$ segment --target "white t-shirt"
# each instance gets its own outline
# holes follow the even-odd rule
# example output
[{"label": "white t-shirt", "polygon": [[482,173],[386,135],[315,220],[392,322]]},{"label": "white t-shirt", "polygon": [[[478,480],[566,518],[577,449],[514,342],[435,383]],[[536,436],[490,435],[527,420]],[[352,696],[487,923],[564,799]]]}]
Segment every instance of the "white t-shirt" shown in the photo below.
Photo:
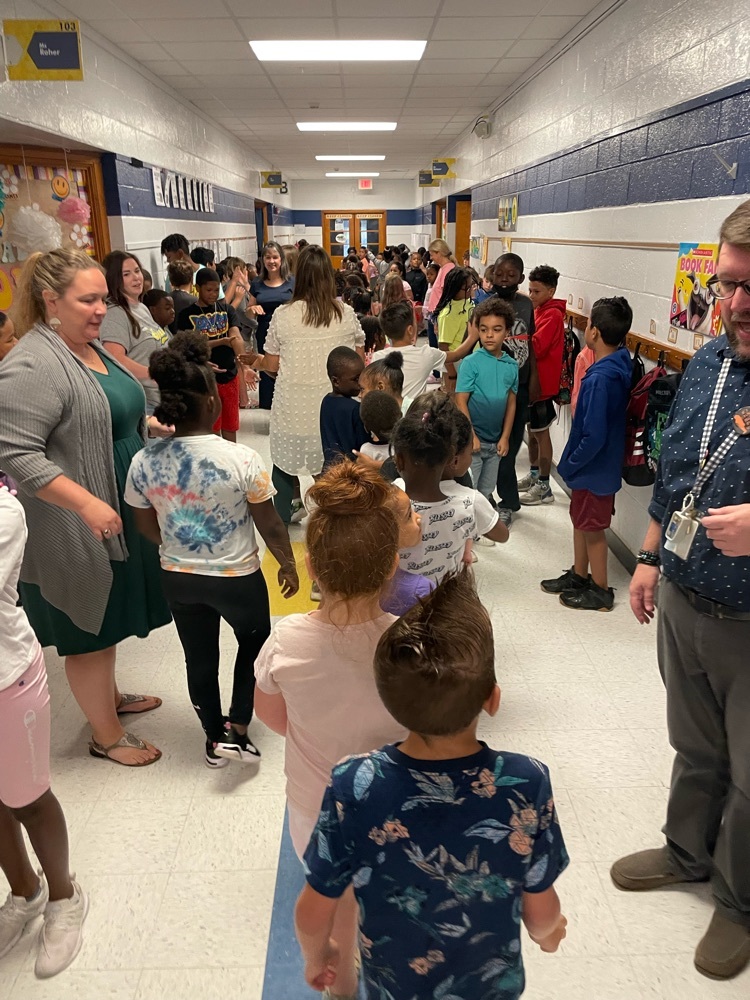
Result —
[{"label": "white t-shirt", "polygon": [[[412,501],[412,508],[422,516],[422,541],[419,546],[399,552],[401,568],[409,573],[422,575],[438,582],[447,574],[459,569],[467,540],[487,534],[497,523],[498,515],[487,499],[475,490],[461,485],[452,480],[440,482],[440,489],[447,499],[431,503]],[[399,479],[393,484],[404,491],[405,487],[403,480]]]},{"label": "white t-shirt", "polygon": [[359,449],[360,453],[377,461],[385,461],[390,455],[390,444],[384,443],[365,442]]},{"label": "white t-shirt", "polygon": [[23,609],[18,606],[18,592],[17,587],[26,541],[28,535],[24,510],[20,502],[4,486],[0,488],[0,691],[9,687],[26,672],[39,651],[39,644]]},{"label": "white t-shirt", "polygon": [[403,364],[404,382],[402,395],[413,399],[425,392],[427,380],[433,370],[445,371],[445,352],[437,348],[433,348],[426,344],[417,344],[404,347],[389,347],[373,353],[372,362],[383,359],[393,351],[401,351],[403,358]]},{"label": "white t-shirt", "polygon": [[246,446],[229,442],[212,434],[189,437],[176,437],[153,442],[135,456],[130,467],[125,492],[125,502],[136,508],[153,508],[156,512],[162,536],[160,551],[161,566],[165,570],[211,576],[232,576],[249,575],[259,569],[258,548],[248,504],[263,503],[277,493],[260,455]]},{"label": "white t-shirt", "polygon": [[397,617],[386,613],[371,621],[341,628],[324,622],[313,612],[288,616],[277,623],[255,662],[255,675],[259,689],[269,695],[283,695],[288,717],[285,750],[286,790],[290,805],[310,816],[310,831],[314,825],[333,766],[345,756],[368,751],[405,738],[405,731],[386,710],[377,692],[373,667],[375,649],[380,638]]}]

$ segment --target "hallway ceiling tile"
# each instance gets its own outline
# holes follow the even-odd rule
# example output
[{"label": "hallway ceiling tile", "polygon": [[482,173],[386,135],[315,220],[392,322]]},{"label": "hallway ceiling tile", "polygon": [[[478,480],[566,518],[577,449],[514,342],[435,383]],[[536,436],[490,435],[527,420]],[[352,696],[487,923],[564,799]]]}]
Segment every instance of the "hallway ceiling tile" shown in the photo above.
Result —
[{"label": "hallway ceiling tile", "polygon": [[[433,155],[447,154],[454,140],[507,95],[518,79],[597,6],[597,0],[526,0],[521,8],[516,0],[423,0],[378,0],[375,7],[346,0],[286,0],[275,17],[272,5],[239,0],[178,0],[179,16],[172,17],[159,0],[129,0],[124,7],[115,0],[62,0],[61,5],[101,34],[264,157],[289,178],[322,178],[326,164],[315,163],[315,153],[385,153],[380,177],[414,177]],[[418,63],[331,63],[259,62],[247,43],[252,39],[387,38],[427,40],[424,58]],[[399,120],[395,133],[329,135],[297,132],[297,120]]]}]

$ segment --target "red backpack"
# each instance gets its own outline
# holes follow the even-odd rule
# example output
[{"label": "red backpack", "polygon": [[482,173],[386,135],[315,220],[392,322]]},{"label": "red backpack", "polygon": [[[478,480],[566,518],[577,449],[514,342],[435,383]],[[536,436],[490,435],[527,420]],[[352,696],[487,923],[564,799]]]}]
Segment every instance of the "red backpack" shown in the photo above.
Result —
[{"label": "red backpack", "polygon": [[668,374],[662,363],[641,377],[631,391],[626,414],[626,428],[625,451],[622,473],[623,480],[628,484],[634,486],[651,486],[655,480],[655,472],[648,462],[647,413],[649,393],[654,382]]}]

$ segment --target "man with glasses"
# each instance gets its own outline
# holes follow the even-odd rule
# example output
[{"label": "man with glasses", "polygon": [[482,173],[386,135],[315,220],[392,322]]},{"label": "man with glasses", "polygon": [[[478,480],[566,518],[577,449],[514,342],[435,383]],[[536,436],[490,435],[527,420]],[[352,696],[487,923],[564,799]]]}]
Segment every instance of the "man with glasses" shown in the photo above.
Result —
[{"label": "man with glasses", "polygon": [[695,965],[704,975],[725,980],[736,975],[750,962],[750,201],[743,202],[723,223],[716,275],[707,284],[720,304],[725,333],[696,352],[683,377],[664,437],[657,479],[649,511],[652,518],[630,587],[631,608],[642,625],[654,618],[656,588],[659,581],[658,658],[667,693],[669,739],[676,752],[666,822],[666,845],[622,858],[612,866],[612,880],[623,890],[650,890],[677,883],[711,880],[715,909],[712,920],[695,953]]}]

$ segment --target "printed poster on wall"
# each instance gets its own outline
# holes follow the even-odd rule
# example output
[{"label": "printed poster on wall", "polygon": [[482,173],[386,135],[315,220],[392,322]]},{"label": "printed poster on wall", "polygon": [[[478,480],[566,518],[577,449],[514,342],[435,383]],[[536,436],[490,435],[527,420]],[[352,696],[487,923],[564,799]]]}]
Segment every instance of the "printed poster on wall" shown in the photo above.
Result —
[{"label": "printed poster on wall", "polygon": [[688,330],[698,335],[716,337],[722,333],[720,308],[718,301],[714,300],[707,286],[708,280],[715,272],[719,244],[709,243],[680,243],[670,314],[670,323],[673,328]]}]

